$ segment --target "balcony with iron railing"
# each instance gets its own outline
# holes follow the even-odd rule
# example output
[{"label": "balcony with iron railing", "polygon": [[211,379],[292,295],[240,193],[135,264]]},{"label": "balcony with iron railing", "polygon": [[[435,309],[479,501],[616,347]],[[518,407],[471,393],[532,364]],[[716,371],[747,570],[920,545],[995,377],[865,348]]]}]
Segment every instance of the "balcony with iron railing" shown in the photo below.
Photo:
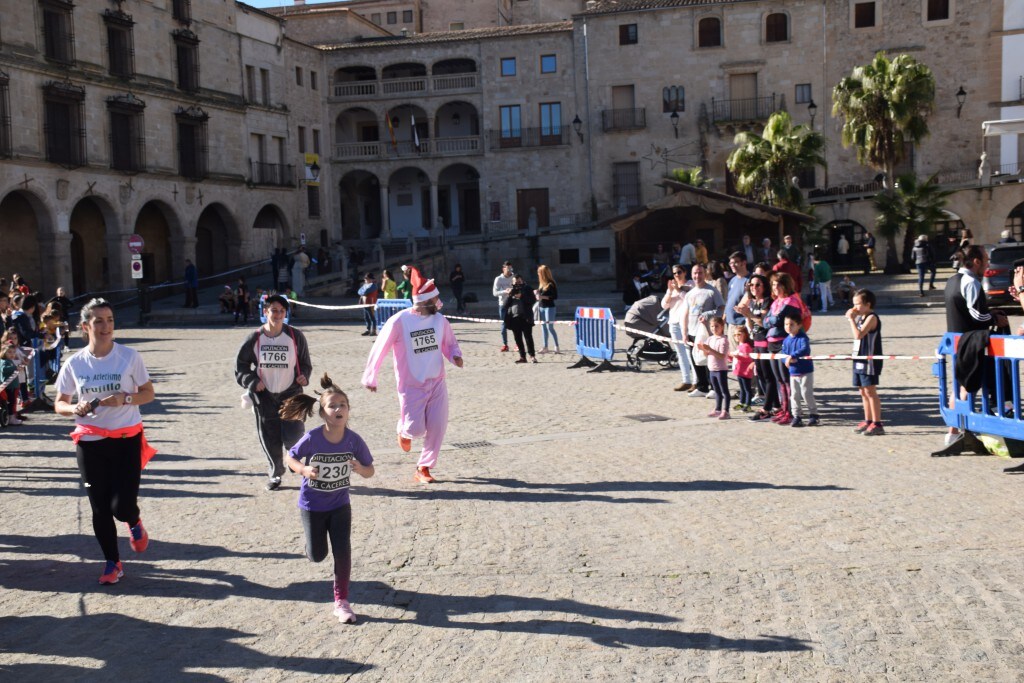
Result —
[{"label": "balcony with iron railing", "polygon": [[334,146],[334,161],[373,160],[386,160],[399,158],[424,157],[444,157],[482,154],[483,148],[481,136],[460,136],[456,137],[423,138],[417,146],[414,141],[398,141],[393,144],[388,140],[363,142],[353,142],[339,143]]},{"label": "balcony with iron railing", "polygon": [[287,187],[295,187],[295,174],[293,165],[279,164],[256,161],[251,161],[251,182],[256,185]]},{"label": "balcony with iron railing", "polygon": [[[935,182],[945,189],[961,189],[973,187],[989,187],[1003,184],[1024,182],[1024,162],[991,167],[987,176],[979,172],[978,166],[972,166],[949,170],[940,170],[934,174]],[[852,183],[810,189],[807,193],[808,200],[813,204],[871,198],[886,188],[880,179],[868,182]],[[919,175],[923,182],[929,179],[931,175]]]},{"label": "balcony with iron railing", "polygon": [[608,132],[642,129],[646,127],[646,112],[645,108],[632,108],[630,109],[609,109],[601,111],[602,119],[602,125],[603,131]]},{"label": "balcony with iron railing", "polygon": [[335,82],[332,87],[331,101],[338,101],[358,99],[399,97],[410,95],[447,94],[479,91],[479,75],[473,72],[428,76],[358,81]]},{"label": "balcony with iron railing", "polygon": [[487,131],[489,147],[492,150],[531,148],[560,146],[568,144],[570,129],[566,126],[561,126],[557,128],[524,128],[504,130],[494,129]]},{"label": "balcony with iron railing", "polygon": [[784,97],[774,94],[762,97],[723,100],[712,98],[711,103],[711,119],[714,124],[735,122],[767,120],[774,112],[785,109]]}]

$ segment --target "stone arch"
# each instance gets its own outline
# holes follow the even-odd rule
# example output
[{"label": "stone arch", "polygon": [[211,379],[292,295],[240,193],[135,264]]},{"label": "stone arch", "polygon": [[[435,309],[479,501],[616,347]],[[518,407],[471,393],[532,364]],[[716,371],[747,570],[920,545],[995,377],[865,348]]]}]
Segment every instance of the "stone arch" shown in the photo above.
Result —
[{"label": "stone arch", "polygon": [[[158,283],[175,279],[177,264],[179,271],[184,268],[184,256],[180,254],[175,258],[175,245],[183,243],[183,237],[180,220],[171,206],[160,200],[148,200],[140,209],[135,220],[133,230],[143,238],[145,245],[142,252],[143,270],[143,282],[147,284]],[[180,265],[175,263],[180,260]]]},{"label": "stone arch", "polygon": [[271,253],[278,247],[290,247],[290,228],[285,215],[281,208],[274,204],[269,203],[260,208],[252,223],[252,235],[251,244],[252,252],[258,257]]},{"label": "stone arch", "polygon": [[460,74],[469,73],[476,73],[478,70],[477,61],[468,57],[447,57],[438,60],[431,65],[431,74],[435,76],[440,75]]},{"label": "stone arch", "polygon": [[196,222],[196,264],[200,277],[206,277],[220,273],[239,263],[241,259],[241,239],[237,222],[229,210],[220,203],[211,203],[204,208]]},{"label": "stone arch", "polygon": [[[480,136],[479,113],[475,105],[468,101],[454,100],[445,103],[437,109],[434,124],[434,137],[439,138],[465,138],[471,136]],[[448,151],[445,144],[438,140],[438,152]],[[460,150],[464,152],[470,150]]]},{"label": "stone arch", "polygon": [[430,179],[423,169],[413,166],[405,166],[394,171],[388,178],[388,212],[391,237],[397,238],[420,237],[427,235],[432,222],[433,211],[430,199]]},{"label": "stone arch", "polygon": [[966,228],[965,222],[960,215],[948,209],[943,209],[944,219],[934,223],[929,238],[934,257],[940,261],[949,259],[959,246],[961,232]]},{"label": "stone arch", "polygon": [[340,159],[375,158],[380,154],[380,141],[388,136],[385,131],[382,136],[381,120],[376,113],[365,107],[351,107],[339,113],[335,119],[334,130],[335,156]]},{"label": "stone arch", "polygon": [[1005,229],[1010,231],[1011,236],[1018,242],[1024,242],[1024,202],[1021,202],[1009,211],[1005,220]]},{"label": "stone arch", "polygon": [[382,217],[380,201],[380,183],[377,176],[365,170],[358,169],[345,174],[339,182],[340,213],[342,224],[342,240],[375,239],[381,237]]},{"label": "stone arch", "polygon": [[12,190],[5,194],[0,201],[0,242],[3,246],[0,270],[6,278],[17,271],[32,288],[47,294],[62,282],[49,269],[55,257],[60,258],[61,254],[45,254],[43,250],[54,243],[53,218],[44,200],[32,192],[25,190]]},{"label": "stone arch", "polygon": [[[446,229],[446,233],[455,234],[479,234],[482,228],[480,205],[479,172],[469,164],[457,163],[444,168],[438,176],[438,214]],[[546,226],[546,215],[543,220]]]},{"label": "stone arch", "polygon": [[119,287],[123,284],[121,275],[127,272],[129,257],[126,244],[122,240],[114,208],[105,198],[90,194],[79,199],[72,210],[69,219],[71,266],[71,276],[75,292],[97,291]]},{"label": "stone arch", "polygon": [[[854,267],[860,268],[866,265],[866,256],[863,245],[868,230],[859,221],[848,219],[830,221],[815,231],[808,231],[807,238],[808,243],[813,247],[817,255],[822,256],[832,265],[839,269]],[[849,245],[847,254],[844,259],[837,251],[840,237],[844,237]]]}]

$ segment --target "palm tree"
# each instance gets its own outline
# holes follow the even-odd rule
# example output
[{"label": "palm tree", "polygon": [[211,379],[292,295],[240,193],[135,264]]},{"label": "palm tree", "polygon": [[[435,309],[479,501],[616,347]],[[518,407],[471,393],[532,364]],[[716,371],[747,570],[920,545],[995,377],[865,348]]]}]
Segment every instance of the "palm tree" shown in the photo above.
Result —
[{"label": "palm tree", "polygon": [[824,149],[824,137],[805,125],[794,126],[790,115],[783,110],[770,116],[761,135],[750,132],[738,133],[733,140],[736,146],[727,161],[727,166],[734,175],[735,186],[741,194],[752,195],[761,201],[776,207],[794,210],[804,209],[804,198],[794,179],[801,170],[816,166],[825,166]]},{"label": "palm tree", "polygon": [[918,142],[928,135],[927,117],[934,107],[935,83],[931,70],[908,55],[900,54],[891,61],[880,51],[869,64],[855,67],[849,76],[843,78],[833,89],[833,116],[843,117],[842,140],[844,147],[855,146],[859,163],[871,166],[884,172],[889,180],[894,179],[894,169],[904,158],[905,144]]},{"label": "palm tree", "polygon": [[899,272],[901,268],[897,258],[896,237],[902,229],[904,236],[903,258],[904,270],[909,262],[915,236],[928,233],[934,224],[947,218],[943,209],[947,198],[952,192],[940,188],[934,175],[922,183],[914,174],[907,174],[899,177],[891,191],[880,193],[874,197],[874,204],[878,214],[876,220],[878,234],[886,239],[887,249],[885,273]]},{"label": "palm tree", "polygon": [[672,170],[668,177],[673,180],[677,181],[686,185],[697,187],[705,187],[711,182],[703,176],[702,169],[698,168],[677,168]]}]

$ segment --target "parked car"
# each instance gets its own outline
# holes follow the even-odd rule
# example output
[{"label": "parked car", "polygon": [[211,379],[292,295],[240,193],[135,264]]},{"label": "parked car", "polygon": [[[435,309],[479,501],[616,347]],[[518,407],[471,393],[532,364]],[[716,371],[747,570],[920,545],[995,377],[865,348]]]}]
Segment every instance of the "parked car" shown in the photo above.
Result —
[{"label": "parked car", "polygon": [[990,305],[1006,305],[1014,302],[1007,289],[1012,283],[1013,262],[1024,259],[1024,243],[1006,243],[992,246],[989,250],[990,263],[984,274],[983,287]]}]

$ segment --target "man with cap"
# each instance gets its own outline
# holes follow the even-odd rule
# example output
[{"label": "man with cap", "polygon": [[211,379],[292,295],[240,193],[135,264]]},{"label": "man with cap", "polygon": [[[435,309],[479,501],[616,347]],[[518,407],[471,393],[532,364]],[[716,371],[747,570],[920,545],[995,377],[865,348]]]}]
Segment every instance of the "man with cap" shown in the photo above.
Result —
[{"label": "man with cap", "polygon": [[917,236],[912,252],[913,259],[918,273],[918,278],[919,296],[924,298],[924,281],[926,272],[930,270],[930,280],[929,289],[935,290],[936,266],[934,256],[926,235],[921,234]]},{"label": "man with cap", "polygon": [[413,306],[390,317],[380,331],[369,354],[361,382],[369,391],[376,392],[379,369],[387,353],[392,350],[400,413],[397,426],[398,442],[403,451],[410,452],[412,438],[424,439],[414,479],[422,484],[436,481],[429,470],[435,466],[447,426],[449,408],[444,363],[445,358],[457,367],[463,367],[462,353],[448,320],[439,314],[442,305],[434,280],[425,279],[415,267],[410,267],[407,274],[411,283]]}]

